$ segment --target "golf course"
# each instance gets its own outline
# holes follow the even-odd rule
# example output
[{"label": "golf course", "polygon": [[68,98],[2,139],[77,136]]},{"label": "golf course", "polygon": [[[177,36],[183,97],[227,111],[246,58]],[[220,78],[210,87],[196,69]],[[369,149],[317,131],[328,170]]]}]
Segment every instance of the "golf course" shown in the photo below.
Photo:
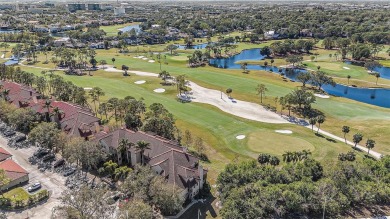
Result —
[{"label": "golf course", "polygon": [[[235,99],[259,104],[260,100],[255,88],[259,84],[263,84],[268,88],[262,102],[276,107],[278,113],[288,114],[287,110],[282,110],[274,98],[284,96],[301,85],[301,83],[283,80],[280,75],[266,71],[251,71],[247,74],[243,74],[241,70],[221,69],[210,66],[191,68],[187,67],[188,57],[194,50],[178,50],[177,54],[172,55],[168,52],[163,52],[164,46],[132,46],[128,54],[118,53],[117,49],[101,50],[96,50],[96,60],[106,60],[106,67],[115,66],[119,71],[123,64],[129,67],[130,76],[125,76],[120,72],[108,72],[101,65],[99,71],[93,71],[90,76],[81,76],[67,75],[58,69],[55,73],[81,87],[101,87],[105,93],[101,101],[107,100],[112,97],[122,98],[126,96],[132,96],[136,98],[144,98],[146,105],[157,102],[163,104],[175,117],[177,126],[181,131],[190,130],[193,135],[203,139],[206,146],[206,154],[210,161],[203,164],[210,170],[210,179],[213,184],[218,173],[225,165],[233,160],[239,160],[251,158],[256,159],[259,153],[263,152],[281,156],[286,151],[310,150],[314,158],[325,161],[337,159],[338,154],[351,151],[351,146],[322,135],[302,126],[288,123],[282,124],[272,124],[250,120],[224,112],[216,107],[209,104],[191,102],[183,103],[177,100],[177,91],[176,86],[167,86],[162,84],[161,78],[137,75],[130,72],[135,71],[158,73],[162,70],[167,71],[173,76],[185,74],[187,79],[205,88],[221,91],[224,98],[228,99],[225,92],[228,87],[232,89],[231,97]],[[337,136],[342,136],[341,127],[346,125],[351,127],[351,132],[346,136],[349,141],[354,133],[359,132],[377,142],[374,151],[384,154],[390,153],[390,149],[386,147],[390,142],[384,137],[389,135],[388,123],[390,119],[390,109],[375,106],[344,98],[331,96],[330,98],[317,98],[313,107],[323,112],[327,119],[320,128]],[[349,65],[334,60],[330,60],[324,49],[319,48],[320,54],[315,61],[303,61],[310,68],[314,68],[319,65],[328,74],[335,77],[337,82],[342,83],[347,74],[351,75],[350,83],[367,85],[375,82],[375,77],[368,75],[366,70],[362,67]],[[24,64],[20,65],[21,69],[40,76],[42,71],[46,69],[54,69],[54,63],[44,64],[46,57],[40,53],[37,63],[30,65]],[[244,43],[237,48],[259,48],[270,43],[262,45]],[[390,81],[380,78],[378,84],[385,86],[390,86]],[[162,52],[163,60],[159,63],[155,52]],[[281,65],[287,63],[282,59],[275,59],[275,65]],[[290,130],[292,134],[279,133],[275,130]],[[162,88],[166,91],[158,94],[153,90]],[[146,80],[143,84],[133,83],[141,80]],[[244,135],[243,139],[237,139],[237,135]],[[362,157],[365,153],[358,153],[358,157]],[[144,59],[135,57],[143,55]],[[342,67],[350,67],[349,71]]]}]

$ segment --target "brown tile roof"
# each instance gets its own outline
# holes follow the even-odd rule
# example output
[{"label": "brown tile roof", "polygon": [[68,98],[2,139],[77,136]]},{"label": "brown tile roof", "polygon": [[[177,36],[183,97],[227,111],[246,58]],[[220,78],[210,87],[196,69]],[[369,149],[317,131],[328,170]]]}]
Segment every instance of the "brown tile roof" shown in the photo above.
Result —
[{"label": "brown tile roof", "polygon": [[0,163],[0,169],[4,169],[7,177],[12,180],[15,180],[26,175],[28,175],[28,172],[19,165],[12,160],[10,159],[9,159]]},{"label": "brown tile roof", "polygon": [[3,85],[3,89],[7,89],[10,91],[8,96],[8,100],[12,103],[18,107],[23,107],[23,103],[34,103],[36,100],[40,95],[39,93],[32,88],[14,82],[6,81],[0,81],[0,84]]},{"label": "brown tile roof", "polygon": [[[167,139],[149,134],[141,131],[135,132],[125,129],[119,129],[112,132],[102,134],[94,140],[102,142],[115,149],[118,148],[120,140],[124,138],[135,144],[139,141],[145,141],[150,143],[149,148],[144,151],[144,154],[149,165],[153,167],[158,165],[162,170],[161,175],[165,177],[168,181],[168,182],[176,185],[183,189],[191,187],[199,180],[199,172],[197,167],[199,160],[195,157],[185,151],[183,147]],[[129,149],[133,153],[137,150],[133,147]]]},{"label": "brown tile roof", "polygon": [[0,148],[0,161],[2,161],[8,159],[10,157],[12,157],[12,154],[11,154],[7,151],[1,147]]}]

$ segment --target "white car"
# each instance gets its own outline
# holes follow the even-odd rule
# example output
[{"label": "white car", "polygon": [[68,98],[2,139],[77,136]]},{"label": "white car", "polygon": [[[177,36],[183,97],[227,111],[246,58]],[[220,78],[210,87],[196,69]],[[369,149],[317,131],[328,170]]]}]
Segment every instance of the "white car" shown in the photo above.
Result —
[{"label": "white car", "polygon": [[35,183],[31,186],[27,188],[28,192],[32,192],[40,189],[41,188],[41,184],[38,182],[36,183]]}]

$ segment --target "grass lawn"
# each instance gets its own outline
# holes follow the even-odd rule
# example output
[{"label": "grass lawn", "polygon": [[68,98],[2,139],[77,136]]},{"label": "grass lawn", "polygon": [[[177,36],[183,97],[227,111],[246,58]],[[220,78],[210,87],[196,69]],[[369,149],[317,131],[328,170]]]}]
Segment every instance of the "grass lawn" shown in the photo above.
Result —
[{"label": "grass lawn", "polygon": [[[81,77],[64,75],[65,78],[82,87],[100,87],[105,91],[106,95],[103,99],[114,97],[122,98],[129,95],[138,98],[143,97],[147,104],[158,102],[164,104],[175,116],[177,125],[182,131],[189,129],[195,136],[202,137],[207,144],[206,153],[212,162],[204,164],[210,168],[210,179],[213,184],[219,170],[227,163],[234,159],[256,158],[259,152],[268,152],[276,155],[280,155],[289,150],[311,149],[316,159],[327,161],[337,159],[338,153],[350,151],[350,147],[340,142],[334,142],[329,139],[317,136],[308,129],[294,125],[286,124],[282,125],[268,124],[246,120],[223,112],[213,106],[197,103],[181,103],[175,100],[176,87],[164,87],[167,91],[162,94],[153,93],[153,89],[162,87],[160,79],[156,78],[136,76],[123,77],[121,73],[112,73],[99,70],[92,77],[88,76]],[[259,99],[254,88],[260,83],[265,84],[268,89],[264,103],[275,105],[274,99],[285,95],[300,85],[300,83],[283,81],[279,75],[263,71],[252,71],[248,74],[244,74],[239,70],[218,69],[213,67],[187,68],[186,64],[187,60],[186,56],[194,50],[181,51],[177,57],[164,52],[168,64],[162,64],[161,68],[173,75],[186,74],[188,79],[208,88],[220,90],[233,89],[232,97],[239,99],[258,103]],[[334,134],[342,137],[341,128],[345,124],[351,127],[351,132],[347,137],[351,140],[353,134],[360,131],[365,135],[362,145],[369,136],[377,142],[374,150],[383,153],[390,153],[390,149],[386,145],[390,144],[388,124],[390,119],[390,109],[378,107],[343,98],[333,97],[329,99],[318,99],[313,106],[326,114],[326,121],[321,127]],[[149,56],[148,51],[162,50],[164,45],[139,46],[137,54],[130,54],[126,55],[117,53],[116,49],[104,50],[97,50],[97,60],[106,60],[110,65],[112,57],[116,59],[115,64],[118,68],[124,64],[135,70],[159,73],[161,64],[133,58],[138,55],[143,55],[155,60],[157,55]],[[338,73],[344,64],[336,62],[329,62],[326,54],[318,55],[318,63],[324,63],[320,68],[334,74],[354,74],[353,79],[360,77],[365,80],[363,73],[349,64],[350,71]],[[275,129],[286,129],[293,130],[293,134],[288,136],[275,133]],[[38,74],[43,70],[28,67],[24,67],[21,69]],[[242,44],[240,48],[251,47],[262,47],[262,45]],[[138,80],[146,80],[147,84],[139,85],[133,84]],[[238,140],[234,137],[243,134],[248,137],[243,140]],[[275,65],[283,64],[283,60],[275,59]],[[136,51],[136,47],[132,47],[132,51]],[[38,65],[46,66],[38,62]]]},{"label": "grass lawn", "polygon": [[28,200],[29,196],[28,192],[24,189],[20,187],[17,187],[3,194],[4,197],[7,198],[17,201],[19,200],[23,201]]},{"label": "grass lawn", "polygon": [[[336,154],[350,150],[348,146],[338,142],[335,143],[316,136],[309,129],[302,127],[288,124],[280,125],[260,123],[239,118],[223,112],[213,106],[197,103],[181,103],[175,99],[176,92],[176,88],[172,86],[163,87],[168,91],[162,94],[153,93],[153,89],[162,87],[160,79],[156,78],[136,76],[123,77],[121,73],[112,73],[100,71],[94,73],[94,76],[70,76],[64,75],[65,78],[82,87],[90,87],[97,86],[102,88],[106,93],[105,99],[112,97],[122,98],[129,95],[138,98],[144,97],[146,104],[157,102],[164,104],[170,112],[172,112],[177,120],[178,127],[183,131],[187,129],[191,130],[194,136],[202,137],[205,141],[207,145],[206,153],[212,162],[204,165],[210,169],[210,179],[213,184],[218,172],[223,168],[225,164],[238,157],[238,159],[256,158],[262,149],[267,150],[274,145],[270,144],[259,144],[255,141],[237,140],[236,136],[242,134],[249,136],[258,132],[273,133],[277,129],[289,129],[296,133],[288,138],[292,139],[297,138],[294,142],[298,142],[303,139],[308,142],[308,145],[312,145],[314,157],[318,159],[329,160],[337,159]],[[289,146],[282,147],[273,153],[280,156],[284,151],[289,150]],[[40,75],[40,70],[24,67],[22,69]],[[134,82],[142,79],[148,82],[142,85],[136,85]],[[295,148],[307,149],[307,145],[296,145]],[[236,77],[230,78],[229,75],[227,83],[238,79]],[[255,146],[257,150],[252,150]],[[276,143],[279,140],[274,139]]]}]

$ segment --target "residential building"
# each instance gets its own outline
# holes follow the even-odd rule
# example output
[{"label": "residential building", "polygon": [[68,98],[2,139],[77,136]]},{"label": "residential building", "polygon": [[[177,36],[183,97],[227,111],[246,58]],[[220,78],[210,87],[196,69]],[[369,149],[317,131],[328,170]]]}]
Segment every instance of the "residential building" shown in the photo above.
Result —
[{"label": "residential building", "polygon": [[8,89],[9,93],[7,97],[7,101],[19,108],[30,108],[43,116],[47,113],[51,114],[56,107],[61,110],[61,114],[56,116],[52,115],[51,118],[52,121],[58,123],[60,128],[67,134],[74,137],[81,137],[87,139],[96,133],[100,131],[99,120],[90,110],[77,105],[61,101],[52,100],[50,109],[48,113],[47,109],[44,105],[45,100],[41,98],[41,95],[33,89],[13,82],[4,81],[0,81],[0,83],[3,87],[3,89]]},{"label": "residential building", "polygon": [[121,140],[126,139],[134,145],[141,141],[149,142],[149,148],[144,151],[143,155],[145,164],[149,165],[156,173],[164,177],[169,183],[177,186],[181,189],[180,193],[184,198],[193,199],[203,187],[206,180],[207,172],[199,163],[199,159],[188,153],[186,148],[181,146],[176,142],[151,134],[139,131],[135,132],[127,129],[122,128],[111,132],[103,132],[95,139],[103,148],[106,153],[117,159],[118,163],[122,164],[125,159],[133,166],[141,163],[141,151],[137,150],[135,146],[129,148],[126,153],[126,157],[123,157],[119,149]]},{"label": "residential building", "polygon": [[264,33],[264,38],[267,39],[275,39],[279,38],[279,33],[278,35],[275,31],[271,30]]},{"label": "residential building", "polygon": [[29,173],[18,164],[11,159],[7,159],[1,162],[0,163],[0,169],[4,169],[6,177],[11,181],[9,183],[2,186],[0,188],[1,191],[7,190],[16,186],[18,186],[28,182],[29,180]]},{"label": "residential building", "polygon": [[13,156],[7,151],[1,147],[0,148],[0,162],[1,162],[11,157]]}]

